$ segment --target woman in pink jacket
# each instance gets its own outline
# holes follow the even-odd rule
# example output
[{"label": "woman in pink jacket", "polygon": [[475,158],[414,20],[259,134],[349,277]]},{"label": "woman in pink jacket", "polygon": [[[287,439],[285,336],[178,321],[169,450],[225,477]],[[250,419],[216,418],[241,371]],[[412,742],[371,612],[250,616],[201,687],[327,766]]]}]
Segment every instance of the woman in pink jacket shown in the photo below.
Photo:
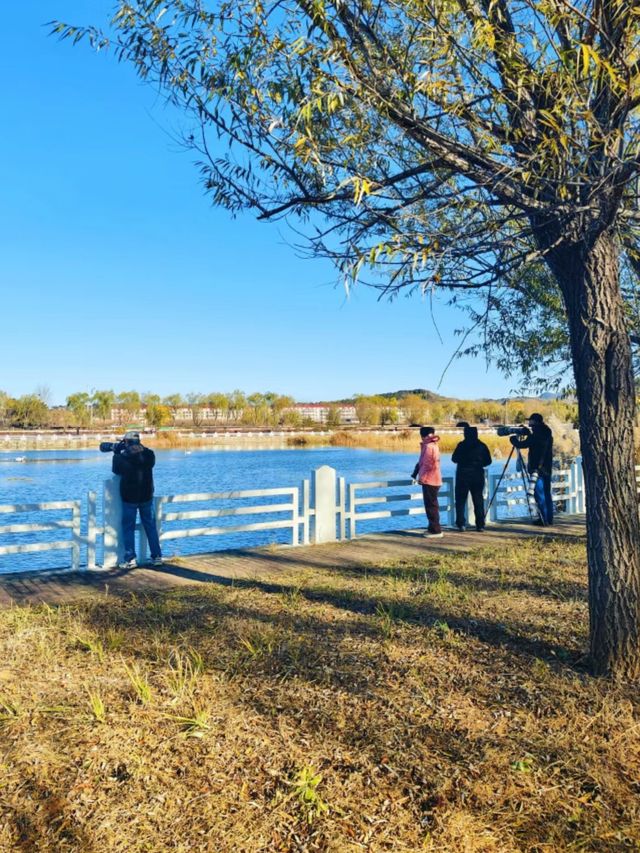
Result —
[{"label": "woman in pink jacket", "polygon": [[435,435],[435,429],[431,427],[420,427],[421,445],[420,456],[412,475],[422,487],[425,510],[428,521],[428,529],[424,536],[430,538],[442,538],[443,534],[440,523],[438,500],[438,494],[442,481],[440,462],[440,452],[438,447],[439,437]]}]

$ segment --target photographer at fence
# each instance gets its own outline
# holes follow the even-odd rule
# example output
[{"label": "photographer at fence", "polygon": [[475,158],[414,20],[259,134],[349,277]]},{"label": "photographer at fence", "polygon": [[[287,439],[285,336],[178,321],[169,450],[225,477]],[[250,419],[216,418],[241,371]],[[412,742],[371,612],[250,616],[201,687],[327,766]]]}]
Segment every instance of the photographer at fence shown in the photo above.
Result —
[{"label": "photographer at fence", "polygon": [[118,566],[123,570],[137,567],[135,547],[135,535],[136,517],[138,512],[148,540],[152,565],[157,566],[162,565],[162,558],[155,518],[153,502],[154,487],[152,470],[155,464],[155,453],[141,444],[138,432],[127,432],[122,442],[113,445],[112,473],[120,476],[120,492],[122,500],[122,528],[124,547],[124,559]]},{"label": "photographer at fence", "polygon": [[551,487],[551,479],[553,456],[553,436],[551,430],[544,422],[542,415],[538,413],[532,413],[528,421],[529,429],[524,428],[521,435],[511,435],[510,440],[515,447],[528,449],[527,470],[531,481],[534,485],[534,497],[539,511],[540,519],[532,523],[547,526],[553,524],[553,507]]},{"label": "photographer at fence", "polygon": [[424,536],[428,538],[443,538],[442,528],[441,530],[438,500],[438,494],[442,481],[440,462],[440,452],[438,447],[439,437],[435,435],[435,428],[424,426],[420,428],[421,444],[420,456],[412,475],[412,479],[416,480],[422,487],[425,510],[428,521],[428,528]]},{"label": "photographer at fence", "polygon": [[460,531],[464,531],[466,524],[466,507],[468,495],[471,494],[474,510],[476,531],[481,532],[485,529],[485,518],[484,495],[485,476],[484,469],[491,464],[492,460],[491,454],[486,444],[479,440],[477,428],[468,425],[464,426],[464,440],[457,445],[452,456],[452,462],[456,464],[455,487],[455,507],[456,511],[455,526]]}]

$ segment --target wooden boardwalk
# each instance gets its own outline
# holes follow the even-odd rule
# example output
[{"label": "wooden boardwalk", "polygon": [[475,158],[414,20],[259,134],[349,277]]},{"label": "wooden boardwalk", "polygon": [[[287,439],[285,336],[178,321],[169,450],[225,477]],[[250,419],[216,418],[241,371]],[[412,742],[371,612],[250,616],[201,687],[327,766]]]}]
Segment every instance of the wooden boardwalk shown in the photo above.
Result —
[{"label": "wooden boardwalk", "polygon": [[529,524],[512,522],[488,527],[484,533],[445,530],[444,539],[424,539],[422,529],[367,535],[346,542],[296,547],[274,546],[263,548],[213,552],[201,555],[177,557],[160,568],[141,567],[125,571],[116,569],[78,572],[52,572],[0,575],[0,607],[27,604],[47,603],[52,605],[68,603],[105,590],[116,593],[157,591],[185,584],[213,583],[230,584],[236,578],[282,580],[305,571],[335,567],[357,568],[392,560],[411,559],[427,553],[469,552],[481,547],[494,546],[520,538],[544,536],[578,538],[585,537],[584,516],[561,517],[548,532]]}]

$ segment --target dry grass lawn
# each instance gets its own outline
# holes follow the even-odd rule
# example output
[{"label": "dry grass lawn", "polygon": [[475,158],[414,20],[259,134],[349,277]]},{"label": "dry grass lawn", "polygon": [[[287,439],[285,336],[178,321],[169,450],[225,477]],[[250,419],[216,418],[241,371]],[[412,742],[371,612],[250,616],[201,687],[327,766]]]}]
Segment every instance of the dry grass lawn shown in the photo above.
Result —
[{"label": "dry grass lawn", "polygon": [[586,639],[585,567],[583,545],[533,540],[468,555],[428,556],[414,562],[299,574],[285,583],[259,581],[192,587],[142,597],[107,594],[64,607],[18,607],[0,612],[0,849],[4,851],[220,851],[555,851],[640,851],[640,703],[637,688],[589,678],[582,655]]}]

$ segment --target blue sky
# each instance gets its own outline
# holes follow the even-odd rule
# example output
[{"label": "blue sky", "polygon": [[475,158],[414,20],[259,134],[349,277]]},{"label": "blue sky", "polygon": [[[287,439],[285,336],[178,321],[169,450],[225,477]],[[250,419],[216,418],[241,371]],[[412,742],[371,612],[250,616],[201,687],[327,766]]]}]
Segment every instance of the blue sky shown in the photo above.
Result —
[{"label": "blue sky", "polygon": [[442,344],[435,330],[430,305],[418,297],[381,303],[367,288],[356,289],[347,300],[328,262],[298,259],[282,226],[258,223],[248,216],[232,220],[227,212],[211,207],[189,156],[172,139],[185,125],[179,114],[166,107],[154,91],[140,83],[129,68],[102,54],[50,38],[45,23],[53,18],[79,24],[104,22],[112,6],[103,0],[34,0],[4,9],[0,63],[4,131],[0,140],[0,277],[3,307],[0,340],[0,389],[17,396],[47,385],[56,404],[74,391],[107,388],[171,393],[268,390],[306,400],[332,399],[420,386],[458,397],[502,396],[515,385],[479,360],[455,361],[438,389],[439,379],[457,344],[452,331],[462,323],[457,311],[436,305],[435,313]]}]

